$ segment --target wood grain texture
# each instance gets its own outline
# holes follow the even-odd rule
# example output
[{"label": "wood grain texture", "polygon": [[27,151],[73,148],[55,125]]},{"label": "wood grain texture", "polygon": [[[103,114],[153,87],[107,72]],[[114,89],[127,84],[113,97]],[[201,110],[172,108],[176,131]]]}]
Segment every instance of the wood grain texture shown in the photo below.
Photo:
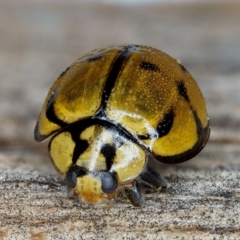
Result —
[{"label": "wood grain texture", "polygon": [[212,239],[232,239],[238,239],[240,235],[240,173],[236,171],[220,170],[212,171],[190,170],[166,177],[170,186],[165,193],[145,193],[145,205],[141,208],[134,208],[127,202],[125,198],[119,197],[118,202],[110,204],[103,204],[95,206],[84,204],[77,200],[67,199],[64,185],[61,178],[53,175],[44,175],[36,173],[15,173],[1,172],[0,187],[1,194],[0,199],[0,235],[6,239],[52,239],[167,239]]}]

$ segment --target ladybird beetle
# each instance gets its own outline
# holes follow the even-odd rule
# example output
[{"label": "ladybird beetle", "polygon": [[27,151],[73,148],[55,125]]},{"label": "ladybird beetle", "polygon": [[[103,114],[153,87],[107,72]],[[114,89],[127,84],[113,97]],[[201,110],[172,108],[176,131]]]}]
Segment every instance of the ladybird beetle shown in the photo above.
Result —
[{"label": "ladybird beetle", "polygon": [[139,45],[117,45],[109,47],[97,49],[83,56],[75,62],[62,73],[50,89],[38,119],[34,132],[35,140],[40,141],[54,134],[49,143],[49,154],[53,164],[57,171],[66,177],[67,187],[69,196],[79,196],[82,201],[89,203],[96,203],[109,199],[114,199],[121,189],[134,206],[141,206],[143,202],[143,197],[140,189],[143,183],[156,190],[166,187],[166,182],[157,171],[150,166],[149,159],[153,158],[160,162],[171,164],[179,163],[189,160],[201,151],[209,138],[210,130],[205,100],[197,84],[191,75],[179,62],[163,52],[153,48]]}]

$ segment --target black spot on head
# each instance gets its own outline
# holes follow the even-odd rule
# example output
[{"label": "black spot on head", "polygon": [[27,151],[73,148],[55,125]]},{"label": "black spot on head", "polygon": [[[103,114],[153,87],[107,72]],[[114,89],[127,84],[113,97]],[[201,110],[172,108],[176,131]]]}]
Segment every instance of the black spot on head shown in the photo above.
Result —
[{"label": "black spot on head", "polygon": [[113,163],[116,152],[116,151],[115,147],[108,144],[106,144],[102,146],[101,151],[101,152],[104,156],[106,160],[106,166],[107,170],[110,170]]},{"label": "black spot on head", "polygon": [[160,70],[160,69],[157,65],[150,62],[142,61],[140,65],[141,68],[145,70],[147,70],[159,72]]},{"label": "black spot on head", "polygon": [[92,62],[100,60],[102,57],[100,56],[93,56],[95,57],[91,57],[87,59],[88,62]]},{"label": "black spot on head", "polygon": [[61,73],[59,77],[62,77],[70,68],[71,67],[67,67],[66,70]]},{"label": "black spot on head", "polygon": [[183,81],[181,81],[177,83],[178,87],[178,91],[181,96],[185,98],[185,100],[189,102],[189,98],[187,93],[187,89]]},{"label": "black spot on head", "polygon": [[174,119],[174,113],[172,109],[169,113],[165,114],[165,115],[162,121],[158,124],[157,129],[156,129],[159,135],[158,138],[159,136],[159,138],[164,136],[168,134],[170,131],[172,127]]}]

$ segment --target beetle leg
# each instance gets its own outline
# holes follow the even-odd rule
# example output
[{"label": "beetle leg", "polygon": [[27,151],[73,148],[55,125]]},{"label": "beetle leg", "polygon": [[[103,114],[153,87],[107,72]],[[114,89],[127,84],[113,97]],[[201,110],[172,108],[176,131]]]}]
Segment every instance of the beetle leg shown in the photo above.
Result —
[{"label": "beetle leg", "polygon": [[74,190],[70,187],[69,187],[68,183],[66,187],[67,193],[67,197],[71,199],[75,198],[73,191]]},{"label": "beetle leg", "polygon": [[147,167],[146,168],[140,176],[141,181],[149,186],[156,191],[165,190],[166,190],[167,186],[167,183],[165,179],[158,173],[151,168]]},{"label": "beetle leg", "polygon": [[133,206],[137,207],[141,207],[143,204],[143,197],[138,183],[136,182],[138,181],[135,181],[133,182],[131,187],[126,187],[125,190],[125,194]]}]

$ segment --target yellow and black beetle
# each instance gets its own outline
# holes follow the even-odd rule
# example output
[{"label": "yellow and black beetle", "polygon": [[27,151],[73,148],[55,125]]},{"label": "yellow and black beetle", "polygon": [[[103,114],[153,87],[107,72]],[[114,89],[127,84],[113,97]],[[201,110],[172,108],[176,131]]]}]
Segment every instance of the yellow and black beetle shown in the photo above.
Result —
[{"label": "yellow and black beetle", "polygon": [[209,138],[210,130],[204,97],[195,81],[189,73],[179,62],[163,52],[150,47],[135,45],[117,45],[112,47],[97,49],[79,59],[63,72],[51,88],[47,96],[35,128],[35,141],[41,141],[55,133],[49,144],[49,152],[53,165],[59,173],[65,175],[70,196],[78,195],[83,201],[90,203],[96,203],[106,199],[114,198],[119,189],[124,189],[127,197],[134,206],[141,206],[143,202],[140,189],[141,183],[147,184],[156,190],[166,186],[164,179],[153,169],[148,164],[150,158],[154,157],[157,161],[170,164],[178,163],[186,161],[198,154],[204,146]]}]

